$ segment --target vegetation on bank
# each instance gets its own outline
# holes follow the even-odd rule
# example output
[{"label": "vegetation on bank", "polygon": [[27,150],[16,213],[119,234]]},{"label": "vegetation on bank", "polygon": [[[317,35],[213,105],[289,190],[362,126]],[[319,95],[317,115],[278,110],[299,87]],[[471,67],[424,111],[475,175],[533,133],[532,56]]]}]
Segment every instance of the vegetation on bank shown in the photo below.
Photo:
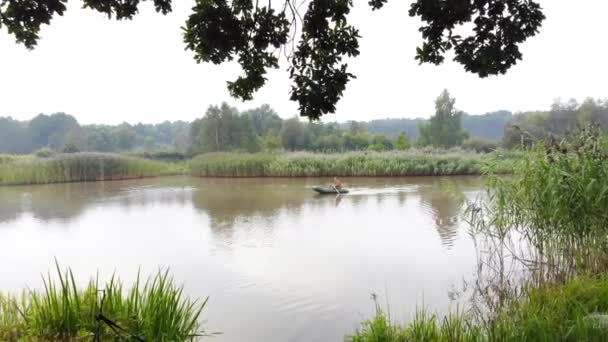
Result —
[{"label": "vegetation on bank", "polygon": [[539,288],[530,287],[525,296],[511,303],[498,316],[482,321],[475,316],[464,312],[452,313],[442,316],[420,309],[412,321],[405,325],[400,325],[391,321],[389,316],[378,306],[375,317],[362,323],[361,328],[352,336],[347,339],[353,342],[487,342],[498,341],[509,342],[532,341],[605,341],[608,331],[608,276],[602,275],[597,277],[587,276],[575,277],[563,285],[547,284]]},{"label": "vegetation on bank", "polygon": [[26,156],[0,156],[0,185],[44,184],[51,183],[130,179],[182,173],[186,171],[183,164],[173,164],[115,154],[91,153],[72,153],[70,154],[53,154],[48,157]]},{"label": "vegetation on bank", "polygon": [[363,323],[361,330],[351,339],[356,342],[428,341],[605,341],[608,334],[608,220],[604,210],[608,204],[608,147],[599,127],[589,126],[562,140],[551,138],[537,144],[514,163],[512,177],[489,176],[487,196],[478,203],[472,203],[469,212],[478,251],[478,276],[475,283],[472,304],[466,313],[449,314],[443,318],[422,312],[406,326],[393,325],[380,308],[376,317]]},{"label": "vegetation on bank", "polygon": [[42,149],[29,156],[0,155],[0,185],[46,184],[51,183],[132,179],[165,175],[188,174],[205,177],[312,177],[345,176],[422,176],[477,175],[483,174],[486,167],[493,161],[499,165],[498,173],[510,173],[512,163],[521,156],[521,152],[499,151],[487,154],[479,154],[455,149],[449,150],[426,148],[397,152],[354,152],[338,154],[328,154],[301,152],[285,153],[206,153],[189,160],[185,154],[172,152],[119,154],[97,153],[80,153],[58,154],[49,149]]},{"label": "vegetation on bank", "polygon": [[122,282],[114,276],[104,285],[98,283],[98,279],[92,279],[85,288],[80,289],[71,270],[63,271],[57,265],[57,274],[55,278],[48,276],[44,279],[44,291],[28,290],[17,296],[0,294],[0,341],[69,341],[82,340],[105,341],[192,341],[203,333],[199,318],[207,301],[192,301],[184,297],[181,287],[175,286],[167,271],[158,273],[144,282],[138,277],[130,289],[126,290]]},{"label": "vegetation on bank", "polygon": [[233,153],[213,153],[200,155],[191,161],[191,173],[196,176],[227,177],[317,177],[340,176],[434,176],[457,175],[479,175],[483,173],[490,160],[495,160],[499,166],[497,171],[505,173],[510,171],[512,162],[519,154],[509,153],[479,154],[454,151],[430,150],[411,150],[407,152],[355,152],[340,154],[317,154],[300,152],[276,154],[261,153],[257,154]]}]

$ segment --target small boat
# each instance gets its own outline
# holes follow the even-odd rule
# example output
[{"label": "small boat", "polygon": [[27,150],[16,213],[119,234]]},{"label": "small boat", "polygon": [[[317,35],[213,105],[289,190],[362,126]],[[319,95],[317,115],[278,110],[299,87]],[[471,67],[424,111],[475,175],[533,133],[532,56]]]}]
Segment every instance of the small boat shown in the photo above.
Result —
[{"label": "small boat", "polygon": [[317,186],[313,188],[313,190],[320,194],[347,194],[349,191],[346,189],[341,189],[337,190],[337,189],[331,186]]}]

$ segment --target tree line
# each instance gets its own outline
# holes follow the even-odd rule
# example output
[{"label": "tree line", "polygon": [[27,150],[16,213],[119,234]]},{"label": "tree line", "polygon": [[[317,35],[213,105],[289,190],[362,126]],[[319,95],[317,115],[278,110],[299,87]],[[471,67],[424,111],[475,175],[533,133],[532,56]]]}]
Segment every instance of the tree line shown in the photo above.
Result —
[{"label": "tree line", "polygon": [[93,151],[106,152],[115,152],[135,150],[176,149],[185,150],[188,146],[188,135],[189,123],[181,121],[173,122],[166,121],[159,124],[140,124],[133,125],[126,123],[115,125],[80,125],[73,116],[63,113],[56,113],[50,115],[40,114],[28,121],[19,121],[9,117],[0,117],[0,153],[19,154],[28,154],[43,148],[49,148],[56,151],[63,152]]},{"label": "tree line", "polygon": [[208,152],[227,151],[251,152],[285,150],[293,151],[300,150],[323,152],[405,150],[413,146],[433,146],[443,148],[460,147],[485,153],[501,146],[508,148],[525,147],[534,141],[549,136],[561,136],[578,126],[594,123],[608,128],[608,101],[589,99],[580,104],[573,100],[564,103],[558,101],[547,111],[524,112],[513,114],[507,111],[501,111],[479,115],[469,115],[457,109],[454,98],[445,89],[435,101],[435,114],[429,119],[391,119],[337,123],[333,122],[303,121],[296,116],[285,120],[267,104],[242,112],[226,103],[210,106],[202,117],[190,123],[182,121],[171,122],[167,121],[159,124],[80,125],[73,116],[61,112],[50,115],[41,114],[28,121],[20,121],[7,117],[0,117],[0,153],[25,154],[44,148],[65,152],[92,151],[108,152],[169,150],[192,155]]}]

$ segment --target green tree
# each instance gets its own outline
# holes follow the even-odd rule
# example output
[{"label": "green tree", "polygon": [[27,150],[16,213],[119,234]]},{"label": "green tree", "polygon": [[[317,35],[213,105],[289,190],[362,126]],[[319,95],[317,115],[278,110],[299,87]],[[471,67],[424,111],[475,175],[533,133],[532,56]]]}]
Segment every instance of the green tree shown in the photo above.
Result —
[{"label": "green tree", "polygon": [[395,147],[396,149],[401,151],[408,150],[411,146],[410,140],[408,136],[404,133],[401,133],[395,143]]},{"label": "green tree", "polygon": [[280,137],[281,143],[284,148],[288,150],[294,150],[305,149],[309,144],[309,137],[306,133],[304,125],[297,117],[295,117],[284,121],[280,133]]},{"label": "green tree", "polygon": [[75,126],[67,133],[64,142],[63,151],[69,150],[72,153],[82,151],[86,149],[87,143],[87,134],[84,128],[79,126]]},{"label": "green tree", "polygon": [[106,152],[115,151],[115,144],[113,138],[113,128],[109,126],[97,125],[93,125],[88,127],[87,143],[87,149],[95,151]]},{"label": "green tree", "polygon": [[280,149],[281,147],[281,142],[278,134],[274,133],[269,133],[262,138],[262,146],[264,150],[269,151],[275,151]]},{"label": "green tree", "polygon": [[28,138],[27,124],[20,122],[9,117],[6,118],[0,117],[0,153],[18,154],[25,153],[29,153],[34,151]]},{"label": "green tree", "polygon": [[375,135],[372,139],[371,145],[368,148],[371,150],[380,152],[378,151],[392,150],[394,146],[393,145],[392,141],[391,141],[387,138],[385,136],[379,135]]},{"label": "green tree", "polygon": [[51,147],[57,151],[63,147],[66,134],[72,129],[79,126],[79,124],[73,116],[62,113],[56,113],[51,115],[40,114],[31,120],[28,125],[28,131],[32,146],[32,151],[44,147]]},{"label": "green tree", "polygon": [[280,130],[282,125],[282,120],[279,116],[268,104],[265,104],[260,107],[249,110],[244,112],[243,115],[249,116],[253,123],[255,129],[255,133],[260,137],[265,135],[272,131],[276,132]]},{"label": "green tree", "polygon": [[114,132],[114,136],[115,146],[120,150],[125,151],[133,149],[134,145],[135,145],[136,135],[135,131],[132,126],[127,123],[123,123],[116,127]]},{"label": "green tree", "polygon": [[356,134],[344,133],[343,136],[343,144],[345,149],[351,151],[362,150],[367,149],[370,144],[370,136],[366,133],[360,133]]},{"label": "green tree", "polygon": [[[289,74],[293,82],[291,100],[298,102],[300,115],[316,120],[325,114],[334,112],[348,82],[355,76],[349,72],[344,58],[359,56],[359,30],[349,23],[350,12],[354,5],[352,0],[329,1],[325,0],[310,0],[304,13],[299,13],[300,6],[289,0],[282,0],[283,4],[250,0],[196,0],[191,12],[183,28],[186,48],[192,51],[197,62],[210,62],[216,64],[236,60],[242,66],[243,74],[227,85],[232,96],[247,100],[252,99],[253,93],[265,85],[267,69],[280,67],[277,52],[295,46],[289,66]],[[466,70],[482,77],[504,73],[523,57],[518,46],[537,33],[545,17],[539,4],[532,0],[514,0],[506,1],[486,0],[464,1],[412,0],[408,16],[421,18],[422,45],[416,49],[416,59],[422,63],[442,64],[447,53],[454,53],[454,61],[463,65]],[[50,24],[52,17],[65,13],[67,0],[31,0],[27,1],[4,1],[0,7],[0,27],[6,27],[9,33],[14,35],[17,41],[32,49],[38,42],[41,24]],[[147,1],[101,0],[83,0],[84,6],[120,20],[133,18],[139,11],[139,6]],[[157,12],[168,14],[172,9],[172,0],[153,0]],[[382,8],[389,0],[368,0],[368,4],[374,11]],[[300,35],[299,41],[293,37],[297,31]],[[464,37],[455,32],[468,32]]]},{"label": "green tree", "polygon": [[419,144],[423,145],[431,145],[439,147],[450,147],[460,145],[467,136],[466,132],[463,131],[461,122],[462,112],[456,110],[454,106],[455,104],[455,99],[451,97],[448,91],[444,90],[436,100],[435,105],[436,110],[435,115],[431,118],[429,122],[421,125],[420,130]]}]

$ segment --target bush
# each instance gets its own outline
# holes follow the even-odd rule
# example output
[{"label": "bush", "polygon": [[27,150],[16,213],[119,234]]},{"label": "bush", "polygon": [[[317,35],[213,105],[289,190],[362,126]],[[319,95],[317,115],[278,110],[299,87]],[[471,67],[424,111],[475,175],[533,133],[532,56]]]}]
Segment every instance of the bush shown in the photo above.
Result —
[{"label": "bush", "polygon": [[43,158],[48,158],[52,157],[57,154],[57,153],[49,148],[45,147],[38,150],[33,153],[36,157]]},{"label": "bush", "polygon": [[132,154],[136,156],[147,159],[164,161],[173,162],[177,162],[182,161],[188,158],[186,153],[178,151],[156,151],[152,152],[144,152]]},{"label": "bush", "polygon": [[489,140],[478,138],[470,138],[463,141],[462,146],[463,149],[480,153],[489,153],[494,151],[498,148],[498,144],[496,142]]}]

